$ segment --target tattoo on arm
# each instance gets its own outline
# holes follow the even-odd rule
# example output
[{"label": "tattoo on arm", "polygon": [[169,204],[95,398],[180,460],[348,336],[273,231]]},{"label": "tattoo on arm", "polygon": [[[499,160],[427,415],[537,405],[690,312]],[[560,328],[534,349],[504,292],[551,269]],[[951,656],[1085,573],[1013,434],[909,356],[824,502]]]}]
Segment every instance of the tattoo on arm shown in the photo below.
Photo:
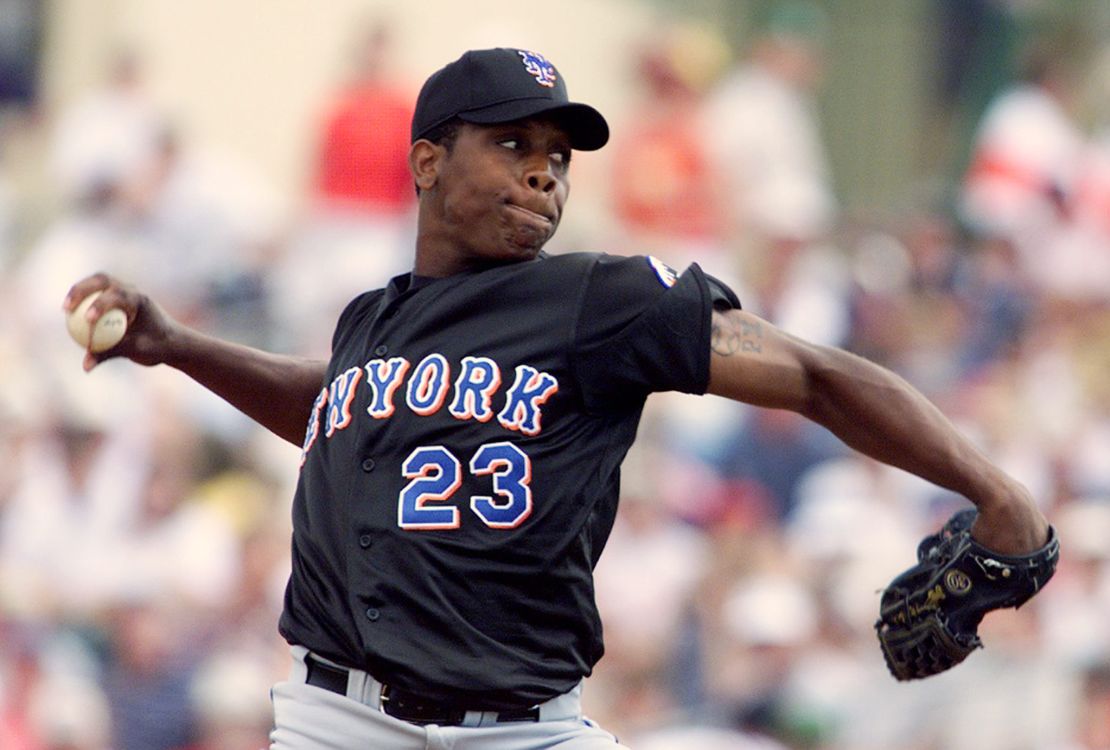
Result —
[{"label": "tattoo on arm", "polygon": [[711,336],[711,350],[718,355],[726,357],[734,355],[739,352],[749,352],[758,353],[762,352],[763,329],[759,321],[747,321],[719,315],[713,317]]}]

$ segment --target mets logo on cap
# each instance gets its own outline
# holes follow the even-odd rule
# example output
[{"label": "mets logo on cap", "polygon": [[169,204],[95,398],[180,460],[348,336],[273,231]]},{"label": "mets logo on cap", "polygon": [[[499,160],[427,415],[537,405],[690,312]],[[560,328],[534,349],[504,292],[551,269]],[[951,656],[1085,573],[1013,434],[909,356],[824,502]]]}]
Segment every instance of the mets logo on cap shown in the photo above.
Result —
[{"label": "mets logo on cap", "polygon": [[557,78],[554,66],[541,55],[533,52],[522,50],[517,51],[521,57],[527,72],[534,77],[539,84],[546,87],[554,87]]}]

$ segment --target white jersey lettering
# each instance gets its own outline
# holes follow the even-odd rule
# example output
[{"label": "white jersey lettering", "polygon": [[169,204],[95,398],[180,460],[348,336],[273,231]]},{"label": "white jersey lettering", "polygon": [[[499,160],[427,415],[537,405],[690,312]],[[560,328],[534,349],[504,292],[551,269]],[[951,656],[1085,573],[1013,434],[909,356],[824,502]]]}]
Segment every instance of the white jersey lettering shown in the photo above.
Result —
[{"label": "white jersey lettering", "polygon": [[405,385],[404,403],[413,414],[427,417],[437,413],[449,400],[448,411],[455,419],[488,422],[496,415],[498,423],[506,429],[532,436],[539,434],[542,428],[542,405],[559,390],[558,380],[553,376],[528,365],[517,365],[513,385],[506,391],[500,411],[496,411],[494,400],[503,383],[501,368],[493,359],[481,356],[466,356],[460,361],[458,377],[451,381],[451,365],[443,354],[433,353],[426,356],[414,366],[404,357],[368,360],[364,366],[348,368],[335,377],[316,398],[308,423],[301,456],[302,463],[322,431],[327,439],[349,426],[352,420],[352,408],[360,385],[364,379],[369,390],[366,414],[377,420],[390,418],[395,415],[397,391]]}]

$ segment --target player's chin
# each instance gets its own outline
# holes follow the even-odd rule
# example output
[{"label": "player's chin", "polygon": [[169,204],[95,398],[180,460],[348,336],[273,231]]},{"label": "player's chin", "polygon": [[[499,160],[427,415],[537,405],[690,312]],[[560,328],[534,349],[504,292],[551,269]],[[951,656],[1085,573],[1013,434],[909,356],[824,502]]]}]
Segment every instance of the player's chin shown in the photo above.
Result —
[{"label": "player's chin", "polygon": [[521,260],[535,259],[554,233],[554,224],[546,228],[529,226],[516,226],[509,232],[504,245],[509,256],[514,259]]}]

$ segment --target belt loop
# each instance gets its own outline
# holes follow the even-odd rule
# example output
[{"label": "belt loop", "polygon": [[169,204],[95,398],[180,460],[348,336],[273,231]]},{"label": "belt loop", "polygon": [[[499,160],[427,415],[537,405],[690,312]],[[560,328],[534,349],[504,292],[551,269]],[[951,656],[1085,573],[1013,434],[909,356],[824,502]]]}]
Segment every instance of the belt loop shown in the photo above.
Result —
[{"label": "belt loop", "polygon": [[290,648],[292,658],[290,668],[290,681],[304,683],[307,679],[307,670],[306,657],[309,653],[309,650],[302,646],[294,645]]},{"label": "belt loop", "polygon": [[347,697],[363,703],[369,703],[370,698],[368,689],[373,687],[367,683],[373,682],[367,673],[360,670],[349,669],[348,674]]}]

